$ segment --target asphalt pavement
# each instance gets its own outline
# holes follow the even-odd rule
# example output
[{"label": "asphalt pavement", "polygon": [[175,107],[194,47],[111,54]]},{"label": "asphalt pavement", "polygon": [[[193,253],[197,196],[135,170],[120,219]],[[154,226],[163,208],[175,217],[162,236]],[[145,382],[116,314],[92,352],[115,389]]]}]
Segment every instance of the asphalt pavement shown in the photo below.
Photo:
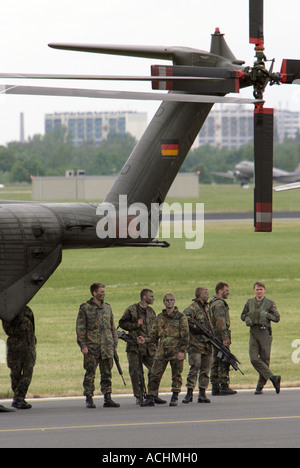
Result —
[{"label": "asphalt pavement", "polygon": [[[114,400],[120,403],[121,408],[103,408],[103,397],[95,397],[96,409],[86,409],[84,398],[44,399],[27,400],[32,404],[32,410],[17,410],[11,413],[0,413],[0,448],[97,448],[98,457],[112,457],[116,454],[128,453],[130,449],[139,448],[144,452],[134,450],[130,453],[147,455],[147,448],[159,451],[164,448],[174,452],[183,449],[185,453],[191,453],[200,448],[259,448],[300,448],[299,428],[300,420],[300,388],[283,389],[278,396],[273,389],[265,391],[264,395],[255,396],[253,391],[239,391],[237,395],[212,397],[208,391],[212,404],[198,404],[195,395],[194,402],[187,405],[181,404],[184,394],[180,394],[178,406],[160,405],[145,408],[136,406],[133,396],[113,395]],[[0,403],[8,408],[11,402],[3,400]],[[162,396],[169,402],[171,396],[167,394]],[[128,459],[126,463],[132,466],[135,462]]]}]

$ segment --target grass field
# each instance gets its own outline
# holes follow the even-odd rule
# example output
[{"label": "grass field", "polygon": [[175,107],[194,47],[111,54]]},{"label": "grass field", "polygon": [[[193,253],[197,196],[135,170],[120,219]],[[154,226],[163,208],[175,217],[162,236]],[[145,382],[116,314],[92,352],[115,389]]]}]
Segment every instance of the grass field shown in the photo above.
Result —
[{"label": "grass field", "polygon": [[[145,286],[154,289],[156,299],[154,306],[157,313],[161,311],[163,293],[170,291],[175,294],[177,307],[181,310],[190,304],[196,286],[206,285],[212,295],[217,282],[221,280],[229,282],[231,294],[228,301],[231,309],[233,343],[232,351],[240,359],[245,376],[231,371],[231,383],[233,387],[255,387],[257,376],[249,361],[248,352],[249,329],[239,320],[242,309],[247,299],[252,296],[252,284],[258,279],[265,281],[267,286],[267,296],[275,300],[281,315],[281,322],[273,326],[274,339],[272,353],[271,370],[282,375],[284,385],[300,385],[300,364],[293,363],[292,354],[296,349],[292,347],[294,341],[300,339],[299,300],[300,273],[299,268],[300,236],[300,221],[289,222],[274,222],[273,234],[254,233],[252,223],[205,223],[205,243],[201,250],[184,250],[185,239],[171,239],[171,247],[167,249],[121,249],[64,251],[62,264],[30,304],[35,314],[38,358],[29,395],[36,397],[55,395],[82,395],[83,372],[81,354],[76,342],[75,325],[79,304],[89,299],[89,285],[96,280],[107,284],[107,300],[112,306],[116,324],[127,306],[138,300],[140,290]],[[124,342],[120,341],[118,351],[127,386],[124,386],[114,366],[113,393],[131,392]],[[0,398],[11,397],[9,373],[5,363],[0,365]],[[160,386],[162,390],[170,391],[170,372],[169,367]],[[188,365],[186,360],[184,368],[183,387],[184,392]],[[0,340],[5,340],[5,334],[0,326]],[[99,380],[97,375],[97,394],[99,394]],[[232,196],[231,205],[236,201]]]}]

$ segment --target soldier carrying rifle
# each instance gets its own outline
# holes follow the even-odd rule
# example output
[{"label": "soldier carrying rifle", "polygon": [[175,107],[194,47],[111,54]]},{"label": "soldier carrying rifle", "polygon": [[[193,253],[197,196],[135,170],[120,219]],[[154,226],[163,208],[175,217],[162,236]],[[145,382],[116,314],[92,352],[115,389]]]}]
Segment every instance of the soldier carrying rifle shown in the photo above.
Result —
[{"label": "soldier carrying rifle", "polygon": [[[126,339],[120,335],[118,336],[127,342],[126,349],[129,366],[129,372],[132,384],[133,392],[136,399],[136,405],[143,405],[144,391],[143,385],[141,385],[141,373],[143,376],[143,364],[148,368],[148,380],[151,375],[151,370],[153,363],[156,350],[156,345],[153,343],[138,344],[137,337],[141,336],[145,338],[149,338],[156,315],[151,306],[154,301],[154,294],[152,290],[145,288],[140,293],[140,301],[128,307],[123,314],[119,322],[119,327],[129,332]],[[155,395],[155,404],[163,404],[167,402],[159,398],[158,395]]]}]

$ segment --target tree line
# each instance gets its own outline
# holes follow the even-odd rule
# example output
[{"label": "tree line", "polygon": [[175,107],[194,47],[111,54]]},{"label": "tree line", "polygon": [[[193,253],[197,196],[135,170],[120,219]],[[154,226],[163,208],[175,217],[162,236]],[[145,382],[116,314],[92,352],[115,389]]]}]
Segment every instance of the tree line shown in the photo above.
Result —
[{"label": "tree line", "polygon": [[[111,175],[119,172],[137,143],[134,137],[129,134],[124,135],[112,133],[97,146],[90,142],[86,142],[76,148],[68,137],[66,129],[62,128],[55,128],[53,132],[42,135],[36,135],[25,142],[12,142],[0,147],[0,183],[30,182],[32,176],[64,176],[67,170],[85,170],[85,175]],[[184,162],[181,169],[182,172],[195,172],[200,171],[200,179],[202,183],[210,183],[216,180],[225,183],[229,180],[214,177],[211,172],[225,172],[233,169],[238,162],[245,160],[253,161],[253,144],[248,144],[238,149],[215,148],[208,145],[200,147],[191,151]],[[292,171],[300,164],[300,134],[296,139],[288,140],[281,144],[275,143],[274,166],[285,170]]]}]

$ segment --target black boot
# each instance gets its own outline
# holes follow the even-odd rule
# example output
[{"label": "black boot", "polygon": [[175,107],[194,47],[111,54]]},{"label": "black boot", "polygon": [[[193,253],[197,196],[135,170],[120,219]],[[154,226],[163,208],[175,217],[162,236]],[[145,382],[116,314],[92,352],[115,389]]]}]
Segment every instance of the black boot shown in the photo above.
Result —
[{"label": "black boot", "polygon": [[115,402],[111,399],[111,393],[106,393],[104,396],[104,402],[103,407],[113,407],[117,408],[121,405]]},{"label": "black boot", "polygon": [[170,406],[177,406],[178,402],[178,392],[173,392],[169,405]]},{"label": "black boot", "polygon": [[233,390],[226,384],[221,384],[220,395],[236,395],[237,393],[237,392]]},{"label": "black boot", "polygon": [[205,389],[204,388],[200,388],[199,390],[198,403],[210,403],[211,401],[207,398]]},{"label": "black boot", "polygon": [[212,387],[212,396],[219,396],[220,394],[220,388],[219,384],[213,384]]},{"label": "black boot", "polygon": [[18,409],[31,409],[32,407],[32,405],[26,402],[25,399],[21,398],[15,398],[11,406]]},{"label": "black boot", "polygon": [[154,399],[155,397],[152,395],[147,395],[146,399],[145,399],[141,405],[142,407],[155,406]]},{"label": "black boot", "polygon": [[166,404],[167,402],[167,401],[162,399],[158,396],[155,396],[154,399],[155,404]]},{"label": "black boot", "polygon": [[96,408],[96,405],[94,404],[93,397],[91,396],[86,396],[86,408],[92,409]]},{"label": "black boot", "polygon": [[192,388],[188,388],[187,393],[182,401],[182,403],[187,404],[193,402],[193,390]]},{"label": "black boot", "polygon": [[275,375],[270,378],[271,382],[272,382],[277,394],[281,393],[280,392],[281,376],[279,375]]},{"label": "black boot", "polygon": [[0,406],[0,412],[14,412],[14,410],[7,408],[1,405]]}]

